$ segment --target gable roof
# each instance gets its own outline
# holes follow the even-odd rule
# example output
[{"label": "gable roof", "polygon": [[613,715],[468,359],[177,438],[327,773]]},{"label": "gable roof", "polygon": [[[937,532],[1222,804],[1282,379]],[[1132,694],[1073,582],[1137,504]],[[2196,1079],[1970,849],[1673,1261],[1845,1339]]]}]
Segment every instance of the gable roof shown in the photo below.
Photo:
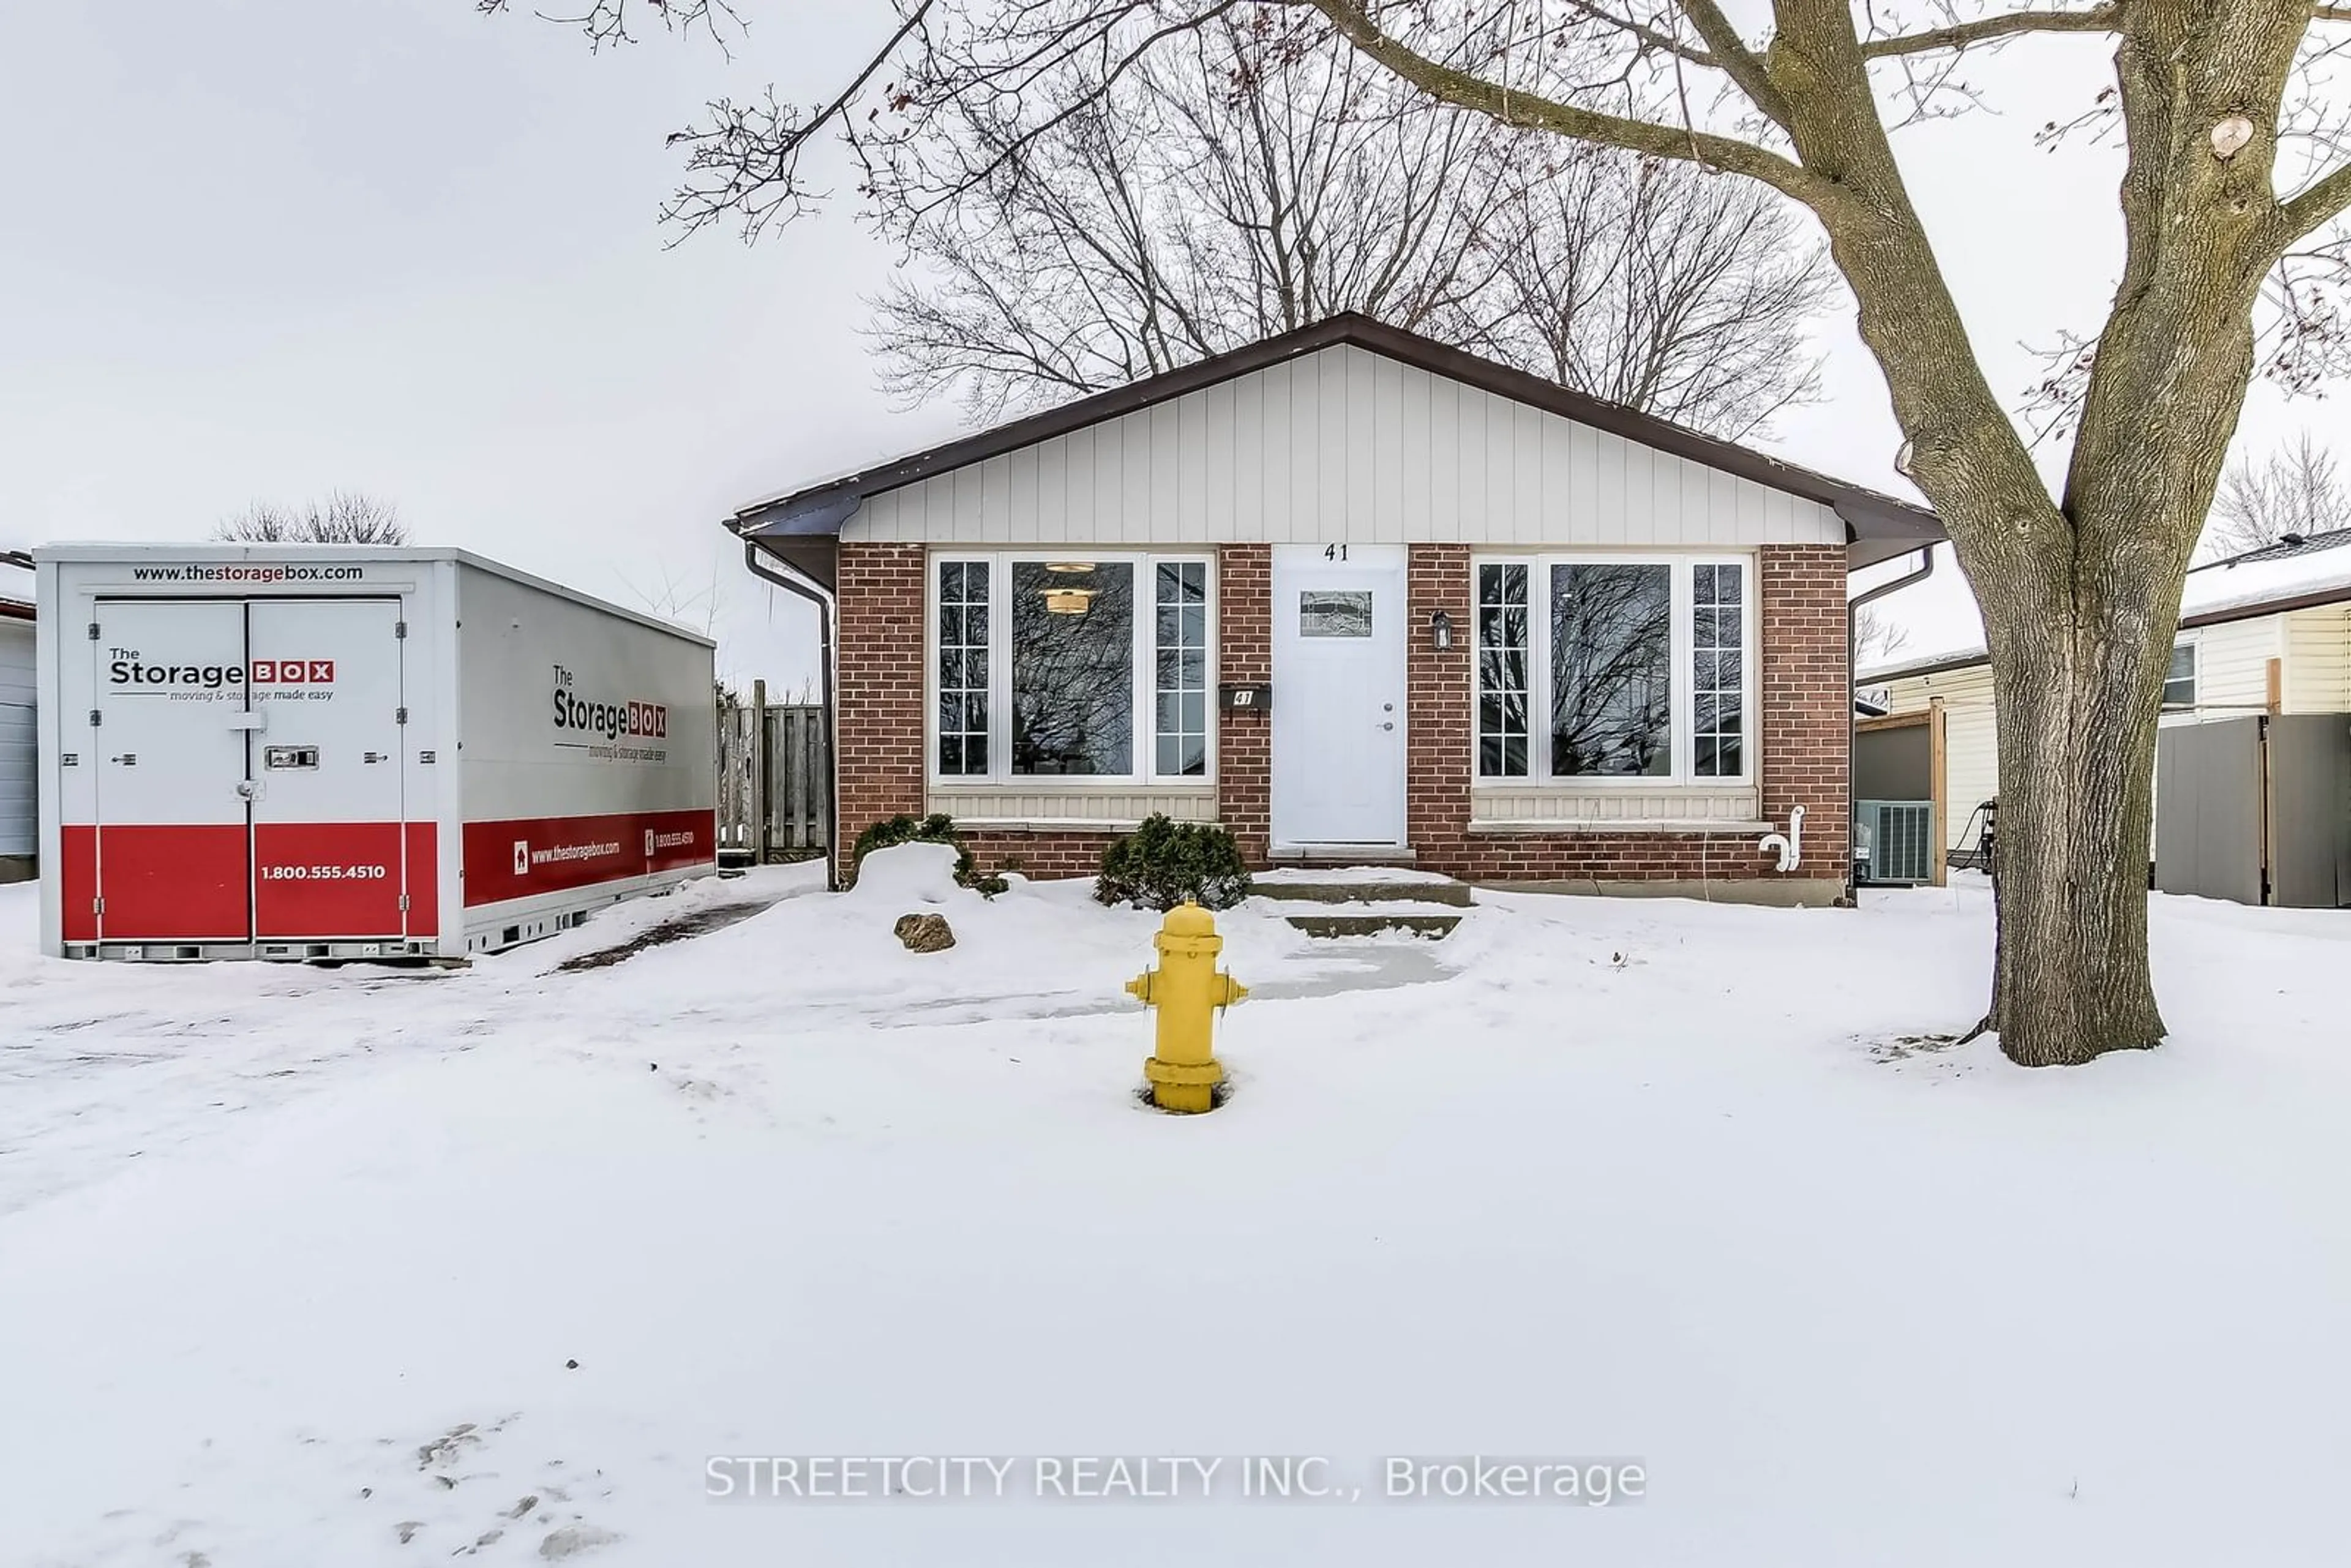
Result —
[{"label": "gable roof", "polygon": [[1353,345],[1427,371],[1831,507],[1845,524],[1849,541],[1877,544],[1872,559],[1888,559],[1944,538],[1940,522],[1926,508],[1792,464],[1631,408],[1591,396],[1352,311],[1129,384],[1008,422],[935,447],[753,503],[728,518],[728,527],[747,538],[835,538],[866,498],[1213,386],[1294,358],[1342,345]]},{"label": "gable roof", "polygon": [[[2351,528],[2306,536],[2289,536],[2274,544],[2190,569],[2187,576],[2179,626],[2184,631],[2351,601]],[[1941,674],[1986,663],[1988,655],[1980,640],[1965,647],[1912,658],[1860,673],[1856,679],[1874,685],[1897,679]]]}]

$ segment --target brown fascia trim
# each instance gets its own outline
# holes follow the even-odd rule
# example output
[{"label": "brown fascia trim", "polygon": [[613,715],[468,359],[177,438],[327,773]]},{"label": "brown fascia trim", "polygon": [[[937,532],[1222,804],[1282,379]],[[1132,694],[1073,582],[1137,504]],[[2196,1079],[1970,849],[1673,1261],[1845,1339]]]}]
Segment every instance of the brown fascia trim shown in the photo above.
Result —
[{"label": "brown fascia trim", "polygon": [[[2301,594],[2215,609],[2182,618],[2178,628],[2183,632],[2301,611],[2351,602],[2351,585],[2341,585]],[[1857,688],[1944,674],[1989,664],[1989,653],[1980,651],[1912,667],[1898,667],[1855,679]]]},{"label": "brown fascia trim", "polygon": [[36,605],[9,600],[0,600],[0,619],[20,620],[32,622],[37,619],[37,609]]},{"label": "brown fascia trim", "polygon": [[2351,601],[2351,585],[2339,585],[2332,588],[2250,604],[2222,608],[2183,618],[2179,624],[2181,630],[2189,630],[2306,609],[2321,608]]},{"label": "brown fascia trim", "polygon": [[741,535],[833,534],[864,498],[1062,435],[1334,346],[1353,345],[1430,372],[1831,507],[1845,521],[1850,539],[1902,538],[1920,546],[1947,537],[1938,518],[1926,509],[1622,405],[1612,403],[1355,313],[1343,313],[1320,322],[883,464],[868,470],[754,504],[737,512],[727,525]]}]

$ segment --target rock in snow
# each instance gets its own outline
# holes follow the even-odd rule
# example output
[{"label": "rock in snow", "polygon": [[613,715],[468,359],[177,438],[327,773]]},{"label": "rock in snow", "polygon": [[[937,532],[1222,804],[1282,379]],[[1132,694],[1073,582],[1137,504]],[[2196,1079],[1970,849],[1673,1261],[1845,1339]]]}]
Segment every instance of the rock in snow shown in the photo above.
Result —
[{"label": "rock in snow", "polygon": [[542,1542],[538,1553],[543,1559],[553,1561],[564,1559],[591,1549],[616,1542],[622,1538],[616,1533],[590,1525],[573,1525],[560,1528],[550,1532]]},{"label": "rock in snow", "polygon": [[906,948],[916,953],[931,953],[944,950],[956,945],[954,935],[945,916],[933,913],[902,915],[893,926],[894,933]]}]

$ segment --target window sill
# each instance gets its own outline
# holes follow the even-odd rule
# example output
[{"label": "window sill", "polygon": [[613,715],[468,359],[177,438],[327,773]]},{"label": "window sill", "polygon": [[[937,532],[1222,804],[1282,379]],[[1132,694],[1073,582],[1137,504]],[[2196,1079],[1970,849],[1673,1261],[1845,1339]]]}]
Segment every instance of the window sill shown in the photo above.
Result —
[{"label": "window sill", "polygon": [[1702,834],[1746,836],[1779,831],[1768,821],[1723,819],[1667,818],[1472,820],[1466,830],[1472,835],[1667,834],[1676,835]]},{"label": "window sill", "polygon": [[1754,779],[1736,778],[1680,781],[1645,775],[1605,778],[1517,779],[1473,779],[1473,793],[1503,796],[1580,796],[1602,798],[1629,792],[1659,795],[1718,795],[1755,791],[1758,786]]},{"label": "window sill", "polygon": [[1149,781],[1117,776],[1050,775],[1010,779],[934,779],[926,782],[926,789],[931,794],[987,795],[1007,796],[1044,793],[1087,794],[1123,793],[1215,797],[1217,790],[1216,779],[1193,777],[1172,781]]},{"label": "window sill", "polygon": [[1155,812],[1185,821],[1211,821],[1218,815],[1218,797],[1216,783],[1189,780],[1180,787],[1144,785],[1126,780],[1092,782],[1059,779],[1046,786],[993,783],[965,786],[932,784],[925,790],[925,810],[948,815],[959,822],[1002,831],[1131,831]]},{"label": "window sill", "polygon": [[1067,818],[1050,819],[958,816],[955,819],[956,829],[988,832],[1048,833],[1132,833],[1140,828],[1140,820],[1104,818]]}]

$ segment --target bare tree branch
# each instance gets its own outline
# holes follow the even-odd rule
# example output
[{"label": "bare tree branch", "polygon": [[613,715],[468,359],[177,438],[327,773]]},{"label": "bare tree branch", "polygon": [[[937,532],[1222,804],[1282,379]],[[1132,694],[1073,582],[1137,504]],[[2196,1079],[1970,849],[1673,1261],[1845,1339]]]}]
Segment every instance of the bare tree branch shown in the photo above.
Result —
[{"label": "bare tree branch", "polygon": [[[747,26],[730,0],[590,0],[587,10],[574,14],[537,12],[540,19],[580,28],[594,51],[634,42],[641,34],[634,18],[649,11],[665,30],[677,33],[702,32],[725,53],[729,53],[728,34],[741,35]],[[510,8],[510,0],[475,0],[475,10],[486,16],[500,15]]]},{"label": "bare tree branch", "polygon": [[2122,12],[2119,0],[2109,0],[2086,11],[2020,11],[1985,17],[1916,34],[1869,38],[1861,45],[1864,57],[1873,59],[1955,50],[2033,33],[2113,32]]},{"label": "bare tree branch", "polygon": [[1838,199],[1834,187],[1790,159],[1739,139],[1576,107],[1539,94],[1518,91],[1428,57],[1380,29],[1356,0],[1307,0],[1354,47],[1439,100],[1486,113],[1516,127],[1542,130],[1654,156],[1694,162],[1756,178],[1808,204],[1823,204]]},{"label": "bare tree branch", "polygon": [[2304,432],[2294,444],[2278,450],[2258,465],[2250,457],[2240,459],[2227,470],[2200,543],[2205,553],[2212,559],[2223,559],[2292,538],[2304,538],[2351,528],[2351,494],[2339,475],[2337,455]]},{"label": "bare tree branch", "polygon": [[662,219],[679,227],[671,246],[730,213],[741,214],[746,239],[756,239],[778,212],[797,214],[807,207],[795,184],[799,160],[810,141],[841,122],[853,102],[891,61],[929,13],[934,0],[917,0],[898,26],[837,97],[802,120],[768,93],[763,105],[739,109],[724,99],[710,106],[718,121],[712,130],[672,132],[666,144],[687,148],[687,181],[662,209]]},{"label": "bare tree branch", "polygon": [[266,543],[326,543],[394,546],[409,543],[410,534],[393,507],[357,492],[333,491],[322,501],[312,501],[298,508],[287,508],[269,502],[256,502],[216,526],[212,536],[219,540]]},{"label": "bare tree branch", "polygon": [[2279,206],[2277,215],[2281,248],[2294,244],[2351,209],[2351,162],[2346,162]]},{"label": "bare tree branch", "polygon": [[[1579,146],[1434,103],[1352,49],[1287,59],[1283,41],[1228,17],[1143,64],[1052,133],[1029,141],[1004,171],[901,231],[916,267],[876,300],[872,336],[885,354],[884,386],[910,405],[954,390],[978,418],[1129,382],[1345,310],[1362,311],[1601,397],[1736,439],[1817,390],[1817,359],[1803,328],[1834,291],[1823,255],[1792,210],[1764,187],[1613,150]],[[940,184],[998,157],[1008,134],[994,116],[974,109],[938,118],[909,151],[928,160]]]},{"label": "bare tree branch", "polygon": [[1729,76],[1753,104],[1775,123],[1786,127],[1790,115],[1788,104],[1771,80],[1761,60],[1750,51],[1741,37],[1713,0],[1677,0],[1678,7],[1707,43],[1716,67]]}]

